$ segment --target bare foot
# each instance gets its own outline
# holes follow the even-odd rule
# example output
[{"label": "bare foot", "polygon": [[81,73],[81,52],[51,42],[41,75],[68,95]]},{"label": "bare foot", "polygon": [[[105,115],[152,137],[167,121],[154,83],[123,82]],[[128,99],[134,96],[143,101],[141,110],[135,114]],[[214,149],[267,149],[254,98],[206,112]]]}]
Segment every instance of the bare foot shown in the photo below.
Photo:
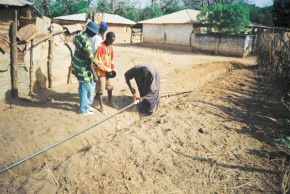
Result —
[{"label": "bare foot", "polygon": [[108,114],[104,109],[99,109],[100,112],[105,115],[109,115]]},{"label": "bare foot", "polygon": [[118,107],[112,102],[108,102],[108,104],[107,105],[111,107],[112,108],[113,108],[117,109]]}]

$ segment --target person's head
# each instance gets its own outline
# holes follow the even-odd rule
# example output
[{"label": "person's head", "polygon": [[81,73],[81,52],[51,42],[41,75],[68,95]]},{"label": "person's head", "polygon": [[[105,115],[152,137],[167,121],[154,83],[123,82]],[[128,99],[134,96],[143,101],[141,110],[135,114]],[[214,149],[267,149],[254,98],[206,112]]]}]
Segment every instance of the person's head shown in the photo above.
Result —
[{"label": "person's head", "polygon": [[94,35],[99,34],[99,27],[97,23],[96,25],[96,23],[92,21],[88,23],[86,27],[86,33],[91,37],[96,36]]},{"label": "person's head", "polygon": [[100,27],[99,32],[102,36],[103,36],[106,31],[108,30],[108,26],[106,22],[102,21],[99,26]]},{"label": "person's head", "polygon": [[106,38],[105,41],[104,41],[106,45],[112,45],[115,40],[115,34],[113,32],[109,32],[106,34]]},{"label": "person's head", "polygon": [[144,66],[142,66],[139,70],[139,74],[142,80],[146,80],[145,79],[148,74],[148,68]]}]

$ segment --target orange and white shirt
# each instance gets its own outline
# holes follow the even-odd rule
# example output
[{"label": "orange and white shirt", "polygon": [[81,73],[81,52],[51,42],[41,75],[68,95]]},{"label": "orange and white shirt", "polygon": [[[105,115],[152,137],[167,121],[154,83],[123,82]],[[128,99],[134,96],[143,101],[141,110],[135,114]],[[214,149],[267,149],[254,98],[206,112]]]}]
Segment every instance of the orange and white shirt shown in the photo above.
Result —
[{"label": "orange and white shirt", "polygon": [[113,63],[114,55],[113,46],[111,45],[106,46],[104,42],[98,47],[98,48],[94,55],[95,62],[99,65],[98,66],[95,70],[96,71],[98,76],[100,77],[104,77],[106,76],[106,72],[111,72],[115,67]]}]

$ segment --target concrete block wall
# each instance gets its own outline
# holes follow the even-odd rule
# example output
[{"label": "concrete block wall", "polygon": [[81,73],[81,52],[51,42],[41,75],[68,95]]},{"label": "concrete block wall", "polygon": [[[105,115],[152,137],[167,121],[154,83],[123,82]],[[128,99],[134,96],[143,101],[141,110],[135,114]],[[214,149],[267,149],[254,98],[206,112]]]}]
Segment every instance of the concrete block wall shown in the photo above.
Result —
[{"label": "concrete block wall", "polygon": [[193,50],[196,50],[203,51],[216,54],[233,56],[244,57],[248,55],[252,52],[252,48],[253,36],[249,35],[237,36],[231,35],[209,34],[193,34],[192,40],[192,44]]}]

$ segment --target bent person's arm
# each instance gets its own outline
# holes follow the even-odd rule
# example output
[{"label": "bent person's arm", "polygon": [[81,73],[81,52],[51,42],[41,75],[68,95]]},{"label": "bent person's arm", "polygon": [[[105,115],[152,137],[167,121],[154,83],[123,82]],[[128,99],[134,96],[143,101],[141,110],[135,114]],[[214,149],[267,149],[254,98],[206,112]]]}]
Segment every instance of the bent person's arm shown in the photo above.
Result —
[{"label": "bent person's arm", "polygon": [[126,72],[125,75],[125,79],[128,86],[132,94],[135,94],[136,92],[134,88],[132,88],[130,81],[133,77],[134,73],[134,71],[132,68]]}]

